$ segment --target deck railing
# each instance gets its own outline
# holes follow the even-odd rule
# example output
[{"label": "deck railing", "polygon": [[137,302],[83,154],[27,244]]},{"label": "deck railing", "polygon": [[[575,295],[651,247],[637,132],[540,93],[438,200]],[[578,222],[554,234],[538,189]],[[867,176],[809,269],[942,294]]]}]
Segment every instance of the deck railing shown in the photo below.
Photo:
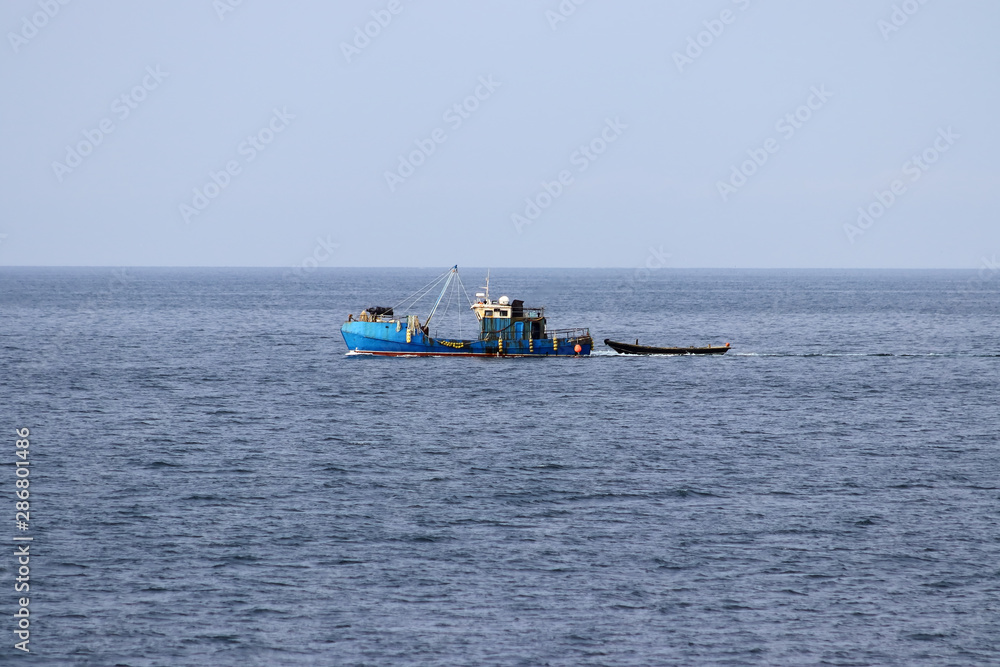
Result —
[{"label": "deck railing", "polygon": [[590,335],[589,328],[571,328],[569,329],[563,329],[547,330],[546,334],[548,338],[574,338],[589,337]]},{"label": "deck railing", "polygon": [[[544,340],[551,340],[555,338],[562,339],[573,339],[586,337],[590,337],[589,328],[571,328],[567,329],[546,330]],[[511,328],[508,327],[502,330],[485,332],[480,334],[479,340],[488,341],[495,341],[501,338],[509,341]]]}]

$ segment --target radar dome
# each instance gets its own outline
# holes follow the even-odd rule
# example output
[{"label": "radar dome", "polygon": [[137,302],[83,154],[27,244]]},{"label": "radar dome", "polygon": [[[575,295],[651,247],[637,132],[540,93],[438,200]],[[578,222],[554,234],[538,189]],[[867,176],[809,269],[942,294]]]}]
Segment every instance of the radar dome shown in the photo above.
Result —
[{"label": "radar dome", "polygon": [[509,305],[510,301],[508,296],[505,295],[500,297],[498,301],[499,305]]}]

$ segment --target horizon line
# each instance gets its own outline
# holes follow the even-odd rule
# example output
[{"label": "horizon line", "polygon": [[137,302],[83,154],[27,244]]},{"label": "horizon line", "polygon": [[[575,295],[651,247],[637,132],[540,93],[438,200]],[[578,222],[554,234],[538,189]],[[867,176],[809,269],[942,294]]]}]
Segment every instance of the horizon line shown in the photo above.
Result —
[{"label": "horizon line", "polygon": [[[763,267],[757,266],[735,267],[707,266],[660,266],[652,269],[642,266],[481,266],[465,265],[471,269],[512,270],[593,270],[598,271],[625,270],[666,271],[675,270],[716,271],[978,271],[983,266],[947,267],[891,267],[873,266],[851,267]],[[390,266],[348,265],[305,267],[298,265],[191,265],[85,264],[0,264],[0,269],[215,269],[249,269],[305,271],[311,273],[317,271],[356,269],[377,270],[394,269],[447,269],[442,265],[394,265]]]}]

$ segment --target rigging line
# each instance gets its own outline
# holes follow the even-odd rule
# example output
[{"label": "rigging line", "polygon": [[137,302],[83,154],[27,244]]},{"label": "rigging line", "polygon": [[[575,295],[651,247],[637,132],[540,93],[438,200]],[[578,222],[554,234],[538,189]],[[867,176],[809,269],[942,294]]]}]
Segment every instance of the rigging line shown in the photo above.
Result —
[{"label": "rigging line", "polygon": [[448,311],[451,301],[450,297],[452,293],[449,285],[448,294],[449,300],[445,302],[445,306],[444,309],[438,317],[439,321],[443,321],[448,313]]},{"label": "rigging line", "polygon": [[464,284],[461,279],[460,275],[456,274],[456,278],[458,279],[458,282],[461,287],[462,291],[465,296],[471,309],[472,305],[473,307],[473,303]]},{"label": "rigging line", "polygon": [[442,321],[445,321],[445,317],[449,312],[452,304],[454,300],[454,296],[456,287],[457,286],[453,285],[449,287],[449,296],[448,301],[445,307],[445,312],[442,316]]},{"label": "rigging line", "polygon": [[409,297],[395,306],[394,309],[398,308],[400,304],[407,304],[403,310],[406,311],[414,309],[419,301],[426,297],[437,285],[432,285],[430,288],[419,294]]},{"label": "rigging line", "polygon": [[456,322],[458,329],[460,339],[464,326],[463,328],[464,321],[468,315],[464,311],[461,301],[461,286],[457,281],[453,288],[452,296],[455,306],[456,318]]},{"label": "rigging line", "polygon": [[445,316],[449,311],[450,307],[453,301],[456,287],[451,285],[449,289],[448,301],[445,307]]},{"label": "rigging line", "polygon": [[429,294],[437,287],[437,283],[435,283],[421,293],[413,295],[403,300],[400,304],[406,303],[407,304],[404,310],[408,310],[414,308],[418,302],[424,298]]},{"label": "rigging line", "polygon": [[[459,317],[459,326],[460,338],[464,330],[464,318],[462,317],[464,309],[464,307],[460,306],[458,307]],[[462,294],[464,295],[468,301],[468,296],[463,283],[462,282],[460,276],[457,275],[457,285],[456,290],[460,289]],[[470,304],[471,307],[471,301]]]},{"label": "rigging line", "polygon": [[405,297],[395,305],[398,305],[405,303],[410,300],[415,296],[428,289],[434,286],[434,284],[441,278],[436,278],[428,284],[423,286],[415,292]]},{"label": "rigging line", "polygon": [[[403,299],[392,307],[394,309],[400,305],[408,301],[416,295],[419,294],[418,300],[427,294],[433,287],[441,282],[451,271],[451,268],[448,271],[433,280],[432,282],[417,290],[417,292]],[[423,294],[419,293],[423,292]]]},{"label": "rigging line", "polygon": [[402,300],[399,304],[407,303],[411,304],[407,308],[414,307],[416,303],[426,296],[440,284],[442,278],[439,279],[417,292]]},{"label": "rigging line", "polygon": [[456,298],[459,288],[456,282],[451,289],[451,294],[449,298],[449,308],[454,302],[455,306],[455,314],[456,319],[455,324],[458,328],[460,332],[461,328],[462,312],[460,298]]},{"label": "rigging line", "polygon": [[[459,338],[462,339],[463,309],[461,306],[461,299],[459,296],[456,306],[456,324],[458,331]],[[460,280],[457,273],[456,276],[456,283],[453,285],[452,290],[449,296],[449,308],[460,288]]]},{"label": "rigging line", "polygon": [[[464,284],[461,279],[460,275],[456,273],[456,277],[458,280],[458,284],[462,291],[462,293],[465,297],[471,311],[473,305],[474,305]],[[459,323],[460,333],[464,331],[463,326],[463,321],[460,317]],[[460,311],[464,310],[464,308],[459,308]],[[473,326],[473,331],[475,328]]]}]

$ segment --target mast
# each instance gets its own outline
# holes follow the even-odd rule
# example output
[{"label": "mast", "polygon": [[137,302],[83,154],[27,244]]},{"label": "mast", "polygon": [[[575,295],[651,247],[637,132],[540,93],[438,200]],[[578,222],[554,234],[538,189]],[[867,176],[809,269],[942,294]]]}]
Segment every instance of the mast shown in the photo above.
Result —
[{"label": "mast", "polygon": [[488,268],[486,279],[485,292],[477,292],[476,297],[484,298],[486,303],[490,303],[489,292],[489,270]]},{"label": "mast", "polygon": [[446,292],[453,277],[457,272],[457,264],[449,272],[443,288],[429,314],[424,323],[425,328],[428,326],[438,307],[443,297]]}]

